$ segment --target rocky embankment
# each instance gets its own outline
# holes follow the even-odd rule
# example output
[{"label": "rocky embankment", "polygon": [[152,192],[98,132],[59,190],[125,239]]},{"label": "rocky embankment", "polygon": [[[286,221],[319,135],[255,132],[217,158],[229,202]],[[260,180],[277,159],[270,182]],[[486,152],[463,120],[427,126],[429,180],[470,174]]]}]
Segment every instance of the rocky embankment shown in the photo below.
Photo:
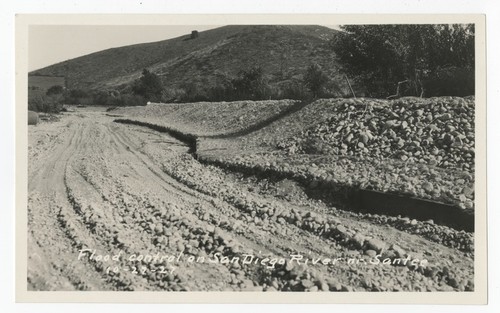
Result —
[{"label": "rocky embankment", "polygon": [[[315,101],[300,111],[290,114],[263,128],[244,136],[223,138],[210,138],[207,134],[216,130],[209,127],[203,131],[192,128],[190,135],[196,134],[196,152],[198,160],[248,174],[254,174],[293,179],[305,185],[310,189],[322,189],[331,191],[330,198],[342,198],[345,189],[364,189],[421,199],[437,201],[457,208],[457,214],[469,215],[473,225],[474,193],[474,98],[441,97],[428,99],[404,98],[390,101],[373,99],[324,99]],[[167,124],[172,117],[165,117],[162,124]],[[131,116],[129,121],[145,120]],[[224,118],[216,123],[225,125]],[[194,123],[196,119],[190,119],[188,123]],[[303,127],[302,131],[297,130],[297,126]],[[156,125],[153,119],[150,125]]]},{"label": "rocky embankment", "polygon": [[199,136],[209,136],[225,134],[236,132],[250,127],[270,117],[281,114],[300,101],[288,100],[267,100],[263,101],[245,101],[223,102],[206,102],[175,104],[171,103],[163,104],[152,103],[144,107],[127,107],[114,109],[111,113],[114,115],[121,115],[131,117],[135,119],[174,129]]},{"label": "rocky embankment", "polygon": [[[310,123],[309,127],[277,142],[274,149],[270,147],[263,149],[258,146],[258,142],[274,143],[269,137],[286,137],[286,126],[294,116],[289,116],[267,130],[263,129],[247,138],[236,138],[225,142],[209,139],[201,140],[198,149],[199,156],[213,162],[260,171],[269,170],[287,177],[295,176],[304,181],[317,182],[328,185],[343,185],[416,197],[450,204],[472,213],[474,208],[474,98],[462,98],[442,97],[429,99],[405,98],[391,101],[371,99],[339,99],[319,100],[310,105],[320,117],[318,123]],[[304,114],[309,114],[306,107]]]}]

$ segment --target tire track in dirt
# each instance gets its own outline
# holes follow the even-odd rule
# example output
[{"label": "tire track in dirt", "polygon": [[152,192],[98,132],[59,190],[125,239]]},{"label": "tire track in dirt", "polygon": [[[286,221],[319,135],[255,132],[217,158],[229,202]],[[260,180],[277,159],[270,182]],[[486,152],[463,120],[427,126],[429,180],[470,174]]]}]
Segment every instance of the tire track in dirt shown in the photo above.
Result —
[{"label": "tire track in dirt", "polygon": [[[175,180],[168,176],[157,168],[153,169],[152,167],[158,167],[151,163],[151,162],[147,157],[138,152],[131,152],[135,155],[143,162],[154,175],[160,178],[162,182],[165,182],[171,185],[175,185],[177,189],[186,189],[186,187],[180,184]],[[192,191],[188,194],[183,195],[184,198],[188,197],[191,201],[198,202],[205,202],[200,200],[200,194],[196,194]],[[127,146],[131,146],[133,144],[129,138],[125,140],[122,136],[126,133],[119,133],[121,134],[116,133],[115,135],[121,138],[123,144]],[[205,215],[205,214],[211,214],[207,212],[203,214],[203,213],[198,214],[198,216]],[[150,178],[144,177],[145,180],[154,179],[154,177]],[[230,208],[234,211],[238,211],[234,208]],[[203,205],[211,205],[206,203]],[[240,237],[236,236],[232,235],[235,237]],[[253,245],[255,246],[255,242]]]},{"label": "tire track in dirt", "polygon": [[[133,231],[126,232],[115,224],[114,227],[115,228],[114,233],[118,233],[115,235],[120,238],[132,238],[142,237],[140,240],[130,244],[136,246],[141,245],[140,249],[145,250],[152,250],[153,248],[145,244],[152,241],[150,237],[143,235],[146,234],[145,229],[141,229]],[[78,201],[83,202],[88,202],[90,197],[96,205],[96,203],[100,197],[99,193],[97,191],[89,190],[82,190],[81,185],[79,190],[77,192],[82,194]],[[134,179],[146,182],[150,180],[147,169],[136,165],[138,168],[132,169],[135,173],[139,173],[143,176]],[[130,159],[131,154],[135,155],[128,149],[122,147],[129,147],[114,139],[114,141],[124,155],[129,156],[125,159]],[[135,197],[135,195],[124,189],[121,193],[125,193],[132,197]],[[132,164],[136,163],[140,164],[139,160],[129,160],[128,164]],[[121,174],[131,177],[130,172],[124,172],[122,168]],[[141,221],[134,220],[133,223],[129,223],[128,226],[135,224]],[[109,223],[114,223],[117,221],[109,220],[109,216],[108,219]],[[142,208],[138,206],[135,208],[144,210],[147,208]],[[112,133],[106,133],[112,137],[114,137]],[[104,163],[100,168],[107,167]],[[118,242],[123,244],[121,239]],[[114,173],[118,171],[110,171]],[[120,193],[115,193],[119,195]]]},{"label": "tire track in dirt", "polygon": [[[92,190],[85,190],[85,187],[82,185],[84,184],[80,184],[79,188],[84,190],[86,192],[82,192],[85,194],[86,198],[98,198],[98,196],[92,197]],[[142,176],[142,181],[147,181],[151,180],[152,177],[147,177],[147,175],[143,177]],[[79,214],[80,212],[81,214],[81,209],[82,205],[81,204],[77,204],[78,208],[77,210]],[[147,171],[143,170],[136,170],[136,172],[144,173],[147,173]],[[71,190],[77,188],[68,188],[68,193],[71,193]],[[71,196],[72,202],[74,201],[74,196]],[[156,175],[160,175],[157,169],[156,174]],[[82,149],[84,150],[88,150],[88,146],[86,149]],[[142,161],[145,163],[144,158]],[[193,200],[196,200],[196,198],[193,198]],[[69,175],[67,176],[71,176],[73,175]],[[136,153],[133,154],[137,155]],[[178,183],[175,184],[179,185]],[[186,196],[184,195],[183,195],[184,197]]]},{"label": "tire track in dirt", "polygon": [[[67,234],[67,225],[61,225],[60,215],[64,211],[69,211],[73,209],[66,195],[65,180],[65,174],[69,160],[77,150],[82,138],[83,127],[71,127],[68,132],[60,134],[63,145],[53,153],[50,154],[51,158],[47,159],[45,163],[40,163],[38,169],[29,174],[28,190],[29,194],[28,205],[28,227],[29,233],[28,262],[28,278],[31,288],[47,290],[88,289],[105,288],[99,284],[100,279],[92,276],[85,263],[75,262],[73,253],[71,253],[72,243]],[[44,267],[51,274],[40,277],[40,267]],[[85,284],[81,280],[81,275],[84,271],[89,273]],[[30,251],[36,251],[34,256]]]},{"label": "tire track in dirt", "polygon": [[[71,203],[75,210],[77,216],[83,214],[85,205],[81,201],[77,201],[75,195],[72,193],[77,189],[82,193],[86,199],[92,198],[92,201],[96,201],[99,196],[94,194],[92,188],[86,188],[84,181],[85,180],[82,175],[75,175],[75,171],[69,169],[73,166],[66,166],[66,181],[75,181],[80,176],[79,182],[76,182],[77,187],[71,187],[72,184],[66,182],[67,188],[67,192]],[[74,225],[66,220],[74,220],[74,217],[70,217],[66,214],[60,214],[57,216],[61,216],[65,222],[63,222],[63,226],[71,225],[69,228],[71,233],[69,236],[78,243],[79,238],[74,234],[79,232],[74,230]],[[92,150],[88,147],[84,147],[80,149],[81,151],[88,150]],[[94,206],[92,215],[94,213],[98,214],[96,206]],[[136,172],[144,173],[148,172],[143,169]],[[96,226],[91,224],[87,226],[89,226],[92,228]],[[85,137],[88,137],[89,133],[85,133]],[[145,178],[151,178],[149,177],[142,177]]]}]

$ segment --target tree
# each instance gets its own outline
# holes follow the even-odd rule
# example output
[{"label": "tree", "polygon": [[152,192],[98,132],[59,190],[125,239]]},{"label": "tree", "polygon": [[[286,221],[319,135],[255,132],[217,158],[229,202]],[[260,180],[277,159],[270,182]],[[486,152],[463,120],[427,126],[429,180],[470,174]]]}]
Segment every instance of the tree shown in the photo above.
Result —
[{"label": "tree", "polygon": [[104,91],[94,91],[92,94],[92,103],[95,105],[103,105],[101,106],[107,105],[112,97],[110,96],[108,92]]},{"label": "tree", "polygon": [[181,87],[184,91],[183,96],[181,100],[183,102],[192,102],[206,101],[210,100],[208,99],[206,91],[203,85],[194,81],[190,81],[182,84]]},{"label": "tree", "polygon": [[54,95],[50,96],[44,95],[38,95],[28,100],[28,110],[39,112],[52,113],[56,113],[60,112],[63,106],[61,102],[63,96],[59,95]]},{"label": "tree", "polygon": [[53,95],[62,94],[64,89],[63,86],[59,85],[55,85],[53,86],[52,86],[47,90],[46,95],[51,96],[49,95]]},{"label": "tree", "polygon": [[68,104],[79,104],[83,101],[90,99],[90,95],[89,91],[82,89],[69,89],[65,90],[63,94],[64,102]]},{"label": "tree", "polygon": [[423,81],[446,68],[458,67],[472,72],[474,68],[474,25],[450,24],[448,25],[356,25],[342,26],[342,32],[334,39],[332,47],[337,57],[343,65],[348,74],[357,77],[371,94],[377,96],[386,96],[396,90],[395,86],[403,84],[405,86],[401,92],[410,95],[422,95],[425,90]]},{"label": "tree", "polygon": [[248,70],[244,70],[240,71],[238,77],[232,80],[232,85],[236,98],[240,100],[246,99],[247,100],[260,100],[267,99],[271,94],[271,90],[269,86],[268,82],[261,67],[254,67]]},{"label": "tree", "polygon": [[152,73],[146,69],[144,69],[140,78],[134,81],[132,85],[132,90],[134,94],[139,95],[143,97],[148,101],[159,101],[161,97],[163,89],[162,84],[160,77],[153,73]]},{"label": "tree", "polygon": [[318,64],[311,64],[308,68],[304,76],[303,81],[304,79],[304,84],[311,92],[314,98],[316,98],[323,95],[324,88],[329,81],[328,75],[326,75]]}]

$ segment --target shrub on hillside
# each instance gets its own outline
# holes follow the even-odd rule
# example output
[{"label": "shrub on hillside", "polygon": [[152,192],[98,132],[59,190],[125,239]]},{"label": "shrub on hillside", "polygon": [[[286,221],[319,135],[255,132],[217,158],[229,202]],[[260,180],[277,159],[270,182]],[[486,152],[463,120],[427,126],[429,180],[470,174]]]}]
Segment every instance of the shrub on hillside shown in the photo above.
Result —
[{"label": "shrub on hillside", "polygon": [[95,91],[92,95],[92,104],[95,105],[100,105],[105,106],[112,101],[113,97],[108,94],[107,92],[103,91]]},{"label": "shrub on hillside", "polygon": [[89,91],[81,89],[69,89],[71,90],[66,90],[63,94],[63,99],[64,103],[71,104],[80,104],[84,103],[87,104],[91,104],[91,94]]},{"label": "shrub on hillside", "polygon": [[160,99],[160,102],[166,103],[175,102],[180,102],[182,98],[183,100],[184,98],[186,93],[184,89],[176,88],[165,88],[162,92]]},{"label": "shrub on hillside", "polygon": [[148,101],[159,101],[161,97],[163,88],[161,80],[159,76],[151,72],[146,69],[144,69],[140,78],[134,81],[132,85],[132,90],[135,95],[141,96]]},{"label": "shrub on hillside", "polygon": [[304,84],[311,92],[314,98],[320,97],[324,96],[325,88],[329,81],[329,77],[326,74],[318,64],[311,64],[308,68],[304,76]]},{"label": "shrub on hillside", "polygon": [[248,70],[242,70],[236,78],[231,81],[234,100],[263,100],[268,99],[272,97],[272,90],[267,79],[264,74],[262,67],[255,67]]},{"label": "shrub on hillside", "polygon": [[229,88],[228,85],[217,85],[209,89],[209,95],[210,101],[226,101],[232,98],[232,88]]},{"label": "shrub on hillside", "polygon": [[183,84],[182,87],[183,93],[180,97],[180,101],[183,102],[194,102],[209,101],[213,101],[213,99],[210,99],[206,89],[198,83],[192,82],[188,82],[190,83]]},{"label": "shrub on hillside", "polygon": [[301,82],[297,81],[292,81],[282,85],[281,88],[280,98],[285,99],[304,100],[310,98],[311,96],[305,85]]},{"label": "shrub on hillside", "polygon": [[49,113],[57,113],[61,111],[62,107],[62,96],[52,96],[38,95],[28,101],[28,109],[31,111]]},{"label": "shrub on hillside", "polygon": [[143,106],[147,105],[147,101],[143,96],[137,95],[123,94],[119,96],[114,98],[110,98],[110,103],[109,101],[108,105],[115,106]]},{"label": "shrub on hillside", "polygon": [[51,95],[55,95],[62,94],[64,89],[63,86],[59,85],[54,85],[47,90],[46,95],[50,96]]}]

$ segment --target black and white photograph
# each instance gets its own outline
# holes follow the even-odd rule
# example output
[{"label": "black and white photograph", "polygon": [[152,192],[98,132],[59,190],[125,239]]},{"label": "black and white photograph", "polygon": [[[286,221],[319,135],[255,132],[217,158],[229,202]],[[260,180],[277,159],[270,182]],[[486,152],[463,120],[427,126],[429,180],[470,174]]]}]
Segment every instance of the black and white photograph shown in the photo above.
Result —
[{"label": "black and white photograph", "polygon": [[26,71],[20,73],[25,102],[17,104],[26,124],[26,184],[20,223],[25,227],[20,271],[26,293],[69,291],[84,295],[87,291],[114,292],[126,298],[143,291],[157,296],[178,295],[245,297],[296,297],[337,301],[352,294],[378,295],[387,302],[396,301],[400,293],[418,300],[436,294],[450,295],[463,302],[485,292],[486,222],[485,175],[484,19],[480,15],[449,17],[402,16],[396,21],[328,17],[300,19],[240,19],[211,19],[144,24],[105,23],[105,15],[85,23],[25,22]]}]

